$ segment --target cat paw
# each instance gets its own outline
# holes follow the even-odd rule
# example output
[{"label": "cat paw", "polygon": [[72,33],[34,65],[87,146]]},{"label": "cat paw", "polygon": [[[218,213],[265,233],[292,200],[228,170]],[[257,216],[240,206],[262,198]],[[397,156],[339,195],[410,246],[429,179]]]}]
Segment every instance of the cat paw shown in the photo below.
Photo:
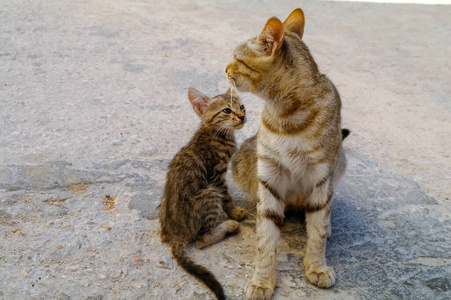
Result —
[{"label": "cat paw", "polygon": [[227,230],[226,228],[227,233],[236,233],[238,231],[239,227],[239,223],[236,221],[232,220],[228,220],[223,223],[226,224],[227,228]]},{"label": "cat paw", "polygon": [[335,281],[335,274],[332,268],[331,267],[323,266],[319,266],[321,267],[317,267],[313,268],[313,267],[306,271],[306,276],[309,282],[315,285],[320,288],[328,288],[334,285]]},{"label": "cat paw", "polygon": [[234,220],[240,221],[243,220],[246,216],[246,212],[243,208],[239,207],[234,207],[231,213],[230,217]]},{"label": "cat paw", "polygon": [[250,281],[247,285],[245,291],[245,299],[250,300],[270,300],[273,293],[273,289],[269,284],[261,283],[263,282],[258,282]]},{"label": "cat paw", "polygon": [[202,240],[197,240],[195,243],[195,247],[200,250],[201,250],[207,247],[208,246],[207,243]]}]

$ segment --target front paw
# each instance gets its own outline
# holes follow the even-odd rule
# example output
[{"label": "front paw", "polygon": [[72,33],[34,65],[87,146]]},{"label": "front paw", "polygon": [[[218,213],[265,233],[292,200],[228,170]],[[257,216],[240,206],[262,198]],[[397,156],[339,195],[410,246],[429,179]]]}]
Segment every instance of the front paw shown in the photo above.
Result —
[{"label": "front paw", "polygon": [[313,267],[306,269],[306,276],[309,282],[315,285],[320,288],[328,288],[334,285],[335,281],[335,274],[332,268],[330,267],[325,266],[322,266],[318,267]]},{"label": "front paw", "polygon": [[243,220],[246,216],[246,212],[243,208],[239,207],[234,207],[231,213],[230,217],[234,220],[240,221]]},{"label": "front paw", "polygon": [[252,279],[247,285],[245,291],[246,299],[249,300],[269,300],[271,297],[273,293],[273,288],[268,284],[270,283],[254,282]]}]

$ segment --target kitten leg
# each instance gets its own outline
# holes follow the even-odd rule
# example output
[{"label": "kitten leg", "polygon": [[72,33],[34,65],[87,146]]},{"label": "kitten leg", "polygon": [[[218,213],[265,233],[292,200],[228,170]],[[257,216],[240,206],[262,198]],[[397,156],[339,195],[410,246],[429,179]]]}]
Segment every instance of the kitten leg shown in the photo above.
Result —
[{"label": "kitten leg", "polygon": [[228,217],[234,220],[240,221],[244,219],[246,215],[246,211],[243,208],[235,206],[234,203],[233,197],[229,194],[226,182],[226,173],[222,171],[221,179],[216,185],[216,186],[218,190],[223,196],[223,208]]},{"label": "kitten leg", "polygon": [[246,299],[270,299],[273,293],[276,282],[276,257],[277,245],[280,235],[280,227],[282,226],[284,215],[284,203],[278,192],[274,188],[269,186],[267,182],[261,180],[259,184],[259,194],[260,200],[257,205],[257,237],[258,241],[257,254],[255,269],[252,279],[248,283],[245,291],[246,295]]},{"label": "kitten leg", "polygon": [[214,228],[209,232],[199,237],[196,242],[196,248],[202,249],[218,242],[224,239],[226,234],[231,233],[236,233],[239,228],[239,222],[232,220],[227,220]]},{"label": "kitten leg", "polygon": [[309,200],[309,204],[306,209],[307,239],[306,254],[304,260],[304,265],[307,279],[311,283],[321,288],[330,288],[335,282],[335,274],[332,268],[326,265],[325,253],[327,236],[330,229],[330,218],[332,203],[332,191],[329,191],[329,179],[323,185],[315,188]]},{"label": "kitten leg", "polygon": [[198,202],[200,210],[204,212],[202,216],[202,227],[196,240],[196,247],[201,249],[218,242],[223,239],[227,233],[236,233],[239,227],[239,223],[233,220],[223,221],[226,216],[223,207],[223,200],[224,196],[218,188],[211,186],[203,190],[203,198]]}]

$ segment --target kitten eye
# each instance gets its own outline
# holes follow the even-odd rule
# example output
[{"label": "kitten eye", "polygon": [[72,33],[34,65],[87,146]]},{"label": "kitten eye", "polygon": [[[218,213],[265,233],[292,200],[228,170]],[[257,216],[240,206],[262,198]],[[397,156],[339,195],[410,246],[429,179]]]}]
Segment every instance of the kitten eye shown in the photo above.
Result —
[{"label": "kitten eye", "polygon": [[240,108],[243,112],[245,108],[244,105],[240,105]]},{"label": "kitten eye", "polygon": [[225,108],[223,111],[224,113],[229,114],[233,111],[229,108]]}]

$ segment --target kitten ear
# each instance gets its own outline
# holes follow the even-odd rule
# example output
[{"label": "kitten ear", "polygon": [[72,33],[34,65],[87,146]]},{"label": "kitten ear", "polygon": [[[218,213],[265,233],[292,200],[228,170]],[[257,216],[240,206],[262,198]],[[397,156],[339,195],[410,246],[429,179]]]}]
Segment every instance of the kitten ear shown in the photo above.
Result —
[{"label": "kitten ear", "polygon": [[211,99],[207,96],[195,89],[191,87],[188,90],[188,97],[191,104],[192,105],[194,110],[198,116],[201,116],[207,109],[209,105],[209,103]]},{"label": "kitten ear", "polygon": [[290,14],[284,22],[283,25],[284,29],[288,31],[293,32],[297,34],[302,38],[304,32],[305,20],[304,14],[302,10],[303,9],[297,8]]},{"label": "kitten ear", "polygon": [[279,19],[275,17],[271,17],[267,22],[265,26],[260,34],[258,38],[264,45],[264,51],[267,55],[271,55],[282,46],[283,42],[284,33],[283,29],[283,25]]}]

